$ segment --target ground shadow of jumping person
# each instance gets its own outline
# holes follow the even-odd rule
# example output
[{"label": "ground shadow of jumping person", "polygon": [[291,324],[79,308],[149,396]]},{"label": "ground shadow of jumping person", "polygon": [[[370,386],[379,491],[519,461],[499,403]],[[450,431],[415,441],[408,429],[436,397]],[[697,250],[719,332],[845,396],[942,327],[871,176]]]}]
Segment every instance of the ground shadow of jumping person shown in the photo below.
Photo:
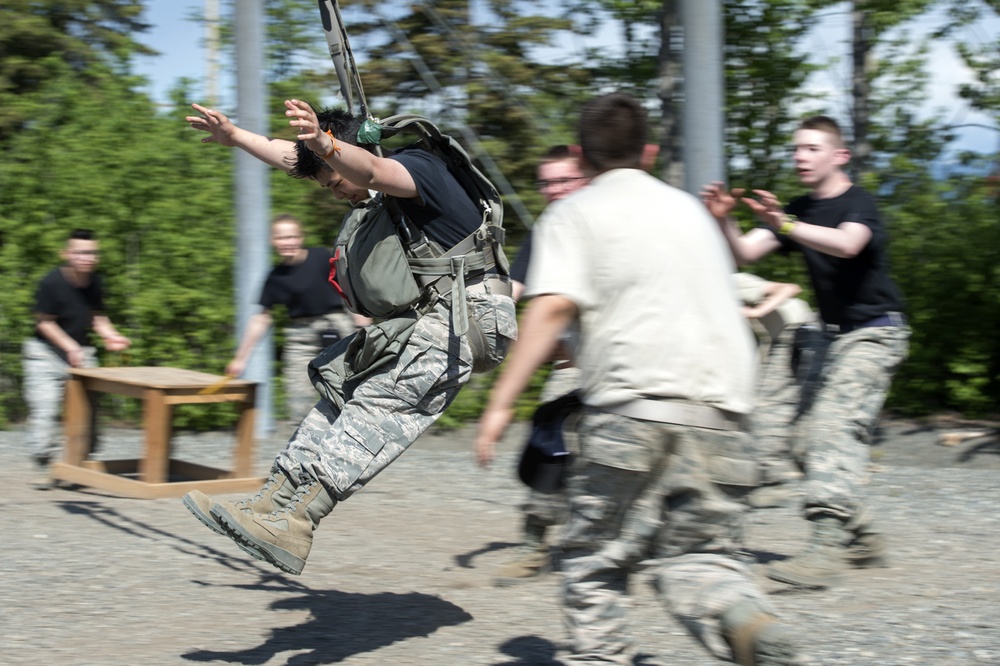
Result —
[{"label": "ground shadow of jumping person", "polygon": [[[458,606],[436,596],[413,592],[405,594],[388,593],[359,594],[330,590],[309,590],[300,595],[273,602],[269,607],[274,610],[310,611],[310,618],[304,622],[290,627],[275,627],[264,643],[243,649],[231,650],[192,650],[180,655],[186,660],[200,662],[223,661],[244,664],[264,664],[282,652],[297,652],[285,662],[290,666],[337,663],[353,655],[374,651],[400,641],[418,637],[427,637],[443,627],[459,625],[474,618]],[[288,587],[283,585],[262,587],[286,592]],[[257,630],[250,628],[249,639]]]}]

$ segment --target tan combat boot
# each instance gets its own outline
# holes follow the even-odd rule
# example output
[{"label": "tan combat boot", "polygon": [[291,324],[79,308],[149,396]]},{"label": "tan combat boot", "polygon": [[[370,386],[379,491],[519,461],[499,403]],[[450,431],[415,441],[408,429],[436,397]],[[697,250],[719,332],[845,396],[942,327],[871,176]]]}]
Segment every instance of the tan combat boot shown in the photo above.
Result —
[{"label": "tan combat boot", "polygon": [[723,613],[720,619],[723,636],[733,650],[733,661],[742,666],[799,666],[809,662],[801,654],[795,643],[794,636],[787,627],[779,623],[773,615],[761,609],[753,599],[744,599]]},{"label": "tan combat boot", "polygon": [[299,487],[286,506],[270,513],[258,513],[236,510],[217,502],[212,508],[211,514],[239,547],[252,556],[270,563],[282,570],[297,575],[301,573],[310,552],[313,538],[312,534],[322,518],[329,514],[337,502],[318,481],[311,481]]},{"label": "tan combat boot", "polygon": [[551,571],[551,556],[545,540],[546,526],[533,523],[529,517],[525,524],[524,541],[512,559],[500,566],[494,573],[493,585],[498,586],[508,586],[532,580]]},{"label": "tan combat boot", "polygon": [[807,588],[824,589],[836,584],[849,565],[846,546],[850,536],[841,520],[833,516],[825,515],[812,519],[814,526],[810,544],[806,551],[787,560],[774,562],[768,567],[767,576],[774,580]]},{"label": "tan combat boot", "polygon": [[876,568],[889,566],[889,559],[887,553],[887,540],[880,530],[876,526],[871,512],[866,508],[861,508],[844,527],[852,537],[847,545],[846,554],[849,565],[855,568]]},{"label": "tan combat boot", "polygon": [[[295,486],[276,466],[271,471],[262,488],[254,495],[238,502],[220,501],[231,512],[247,511],[253,513],[267,513],[284,507],[291,499],[295,492]],[[188,493],[182,498],[182,502],[197,519],[216,533],[226,536],[226,533],[211,514],[211,508],[217,501],[200,491],[195,490]]]}]

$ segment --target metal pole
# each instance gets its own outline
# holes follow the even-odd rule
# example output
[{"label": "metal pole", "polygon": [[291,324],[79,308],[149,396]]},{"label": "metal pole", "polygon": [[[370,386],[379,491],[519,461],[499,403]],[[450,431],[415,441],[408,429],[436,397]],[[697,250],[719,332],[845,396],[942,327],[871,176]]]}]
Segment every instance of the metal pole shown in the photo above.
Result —
[{"label": "metal pole", "polygon": [[[237,222],[237,254],[235,272],[235,291],[239,330],[241,337],[250,317],[261,309],[257,302],[263,282],[270,267],[268,240],[268,213],[270,206],[268,165],[238,149],[235,153],[235,203]],[[264,55],[264,24],[263,0],[238,0],[235,11],[237,83],[237,110],[240,127],[265,136],[269,133],[266,105],[266,91]],[[248,362],[244,375],[246,379],[258,382],[256,431],[260,436],[274,431],[272,386],[273,340],[270,332],[261,341]]]},{"label": "metal pole", "polygon": [[712,181],[725,179],[726,174],[724,154],[724,114],[723,15],[722,0],[682,0],[681,18],[684,29],[684,75],[683,148],[685,167],[685,188],[696,195],[702,186]]},{"label": "metal pole", "polygon": [[210,106],[217,106],[219,102],[218,88],[219,72],[219,0],[205,0],[206,45],[207,55],[206,100]]}]

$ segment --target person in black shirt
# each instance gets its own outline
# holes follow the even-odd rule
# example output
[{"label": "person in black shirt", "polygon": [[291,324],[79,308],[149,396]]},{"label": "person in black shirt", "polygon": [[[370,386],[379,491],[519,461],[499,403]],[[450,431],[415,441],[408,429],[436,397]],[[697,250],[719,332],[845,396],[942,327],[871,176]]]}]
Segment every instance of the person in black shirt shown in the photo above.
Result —
[{"label": "person in black shirt", "polygon": [[[851,158],[836,121],[824,116],[814,116],[803,121],[794,134],[794,163],[799,179],[811,191],[782,207],[774,193],[755,189],[756,198],[743,196],[743,190],[725,191],[719,182],[704,187],[701,198],[718,221],[739,265],[749,264],[774,251],[803,253],[825,333],[826,346],[819,387],[799,418],[799,431],[805,439],[801,464],[805,474],[803,489],[805,517],[813,523],[813,534],[809,548],[799,556],[769,565],[769,578],[804,587],[823,588],[834,584],[846,568],[884,565],[885,539],[875,526],[864,492],[869,442],[893,376],[907,355],[910,331],[903,313],[902,295],[890,276],[887,229],[877,212],[872,196],[853,184],[843,168]],[[764,225],[742,235],[730,213],[739,199],[751,208]]]},{"label": "person in black shirt", "polygon": [[[514,556],[500,565],[494,573],[494,585],[503,586],[535,579],[551,570],[551,557],[546,537],[549,528],[564,523],[568,513],[568,498],[564,491],[548,495],[531,489],[522,508],[524,519],[522,531],[523,541]],[[536,184],[546,203],[551,204],[564,198],[587,184],[588,178],[582,174],[578,159],[566,145],[555,145],[547,151],[538,166]],[[544,404],[565,395],[579,387],[579,370],[573,366],[569,349],[571,334],[566,334],[553,357],[553,366],[540,395],[540,402]],[[532,236],[530,232],[521,245],[510,269],[513,299],[518,302],[525,289],[532,248]]]},{"label": "person in black shirt", "polygon": [[95,350],[88,339],[91,330],[98,334],[109,351],[120,351],[128,348],[132,341],[118,332],[104,312],[103,294],[100,276],[94,272],[99,260],[99,245],[92,231],[83,228],[72,231],[60,255],[65,263],[47,274],[37,287],[33,312],[36,319],[34,335],[23,343],[23,358],[25,397],[29,411],[26,436],[39,474],[32,484],[41,489],[52,487],[47,467],[60,448],[59,421],[69,368],[93,367],[97,365]]},{"label": "person in black shirt", "polygon": [[263,309],[249,319],[237,352],[226,368],[226,375],[236,377],[242,374],[255,347],[273,323],[272,311],[276,305],[284,305],[291,321],[284,332],[283,363],[283,377],[289,417],[298,423],[319,399],[307,373],[308,363],[327,346],[354,333],[356,323],[344,309],[340,298],[328,281],[331,255],[328,249],[316,247],[303,248],[303,233],[299,219],[283,213],[275,217],[271,225],[271,243],[281,260],[270,272],[263,287],[259,302]]}]

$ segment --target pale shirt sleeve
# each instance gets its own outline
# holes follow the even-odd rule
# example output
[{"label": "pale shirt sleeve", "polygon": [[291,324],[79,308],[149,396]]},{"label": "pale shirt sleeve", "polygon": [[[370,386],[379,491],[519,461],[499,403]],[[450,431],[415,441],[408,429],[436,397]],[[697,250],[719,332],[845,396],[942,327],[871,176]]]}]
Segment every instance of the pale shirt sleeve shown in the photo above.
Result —
[{"label": "pale shirt sleeve", "polygon": [[547,294],[561,295],[573,301],[581,311],[587,309],[597,302],[593,272],[595,258],[593,254],[593,239],[585,225],[576,201],[563,200],[549,206],[533,230],[533,248],[527,276],[526,297],[532,297]]},{"label": "pale shirt sleeve", "polygon": [[742,304],[752,306],[764,300],[765,296],[765,287],[769,282],[760,277],[749,273],[741,272],[735,272],[732,277],[737,293]]}]

